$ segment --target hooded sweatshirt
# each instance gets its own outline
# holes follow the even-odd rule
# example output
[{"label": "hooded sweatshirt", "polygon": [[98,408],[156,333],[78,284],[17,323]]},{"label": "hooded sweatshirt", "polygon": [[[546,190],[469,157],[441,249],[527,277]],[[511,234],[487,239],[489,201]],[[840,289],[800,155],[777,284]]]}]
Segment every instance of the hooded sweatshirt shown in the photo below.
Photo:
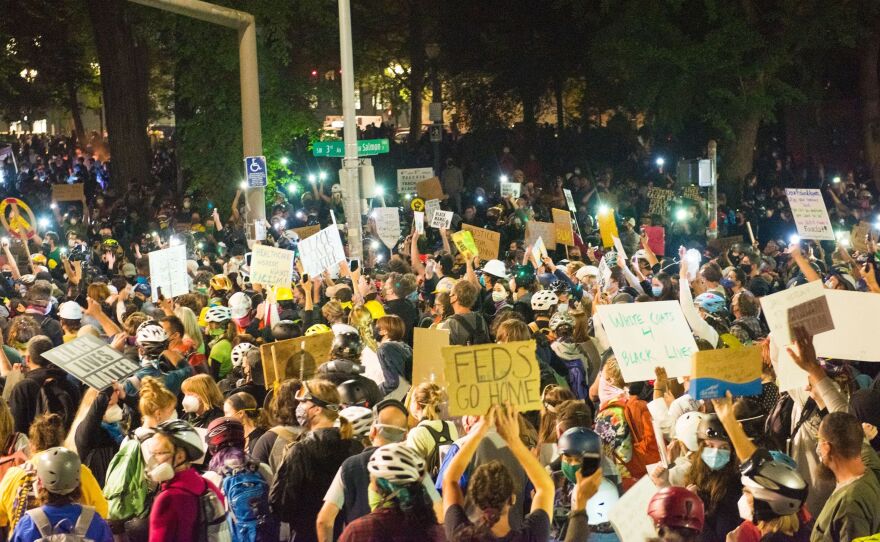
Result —
[{"label": "hooded sweatshirt", "polygon": [[411,385],[413,352],[411,347],[407,344],[399,341],[389,341],[380,344],[378,350],[379,361],[385,379],[381,389],[387,398],[402,399]]}]

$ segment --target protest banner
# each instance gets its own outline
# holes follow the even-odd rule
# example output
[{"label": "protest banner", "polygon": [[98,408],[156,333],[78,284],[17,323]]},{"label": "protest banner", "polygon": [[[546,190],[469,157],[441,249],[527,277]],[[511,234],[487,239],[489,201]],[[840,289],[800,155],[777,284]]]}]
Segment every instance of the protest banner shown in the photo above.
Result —
[{"label": "protest banner", "polygon": [[295,232],[298,236],[300,241],[308,238],[315,234],[317,234],[321,229],[320,225],[313,225],[309,226],[305,226],[296,228],[292,228],[292,230],[287,230]]},{"label": "protest banner", "polygon": [[102,390],[134,373],[140,368],[140,364],[127,358],[104,341],[91,335],[84,335],[45,352],[42,356],[78,379],[88,386],[97,390]]},{"label": "protest banner", "polygon": [[547,258],[548,256],[547,250],[542,239],[539,236],[532,247],[532,255],[535,261],[534,264],[536,267],[540,265],[544,258]]},{"label": "protest banner", "polygon": [[877,345],[877,330],[874,315],[880,314],[880,295],[873,293],[825,289],[824,293],[836,328],[814,337],[814,346],[819,357],[869,362],[880,362],[880,349]]},{"label": "protest banner", "polygon": [[58,184],[52,185],[52,199],[57,202],[72,201],[81,201],[85,207],[84,184],[82,183],[78,183],[74,184]]},{"label": "protest banner", "polygon": [[657,301],[659,302],[604,305],[598,306],[598,314],[620,366],[624,378],[627,383],[655,379],[654,369],[659,366],[665,367],[669,377],[689,376],[691,355],[698,350],[694,338],[677,301]]},{"label": "protest banner", "polygon": [[521,193],[521,183],[500,182],[500,197],[505,198],[510,197],[519,198]]},{"label": "protest banner", "polygon": [[696,400],[710,399],[724,397],[729,390],[734,397],[760,395],[762,391],[761,377],[762,373],[762,345],[734,348],[727,348],[695,352],[692,361],[689,394]]},{"label": "protest banner", "polygon": [[164,297],[169,298],[189,293],[189,278],[187,268],[186,246],[182,244],[165,249],[149,252],[148,257],[150,272],[150,283],[152,291],[152,300],[155,304],[159,299],[159,289]]},{"label": "protest banner", "polygon": [[431,227],[438,228],[447,229],[451,226],[451,222],[453,218],[453,212],[449,211],[436,210],[433,215],[431,222]]},{"label": "protest banner", "polygon": [[417,234],[422,235],[425,233],[425,213],[422,211],[414,211],[413,220],[415,228]]},{"label": "protest banner", "polygon": [[572,193],[570,189],[563,189],[564,194],[566,199],[567,206],[569,210],[573,215],[577,213],[577,208],[575,203],[573,197]]},{"label": "protest banner", "polygon": [[613,246],[613,237],[619,235],[615,217],[615,211],[612,209],[607,209],[598,213],[597,220],[603,247],[607,248]]},{"label": "protest banner", "polygon": [[655,255],[660,256],[665,255],[665,229],[661,226],[643,226],[643,230],[648,239],[648,245]]},{"label": "protest banner", "polygon": [[[590,521],[610,522],[616,533],[619,540],[627,542],[634,541],[644,541],[656,538],[656,530],[652,519],[646,514],[651,499],[658,490],[649,476],[643,476],[640,480],[624,493],[610,511],[607,518],[594,518],[591,512]],[[603,483],[611,483],[604,479]],[[602,498],[597,495],[592,498]],[[605,507],[598,507],[599,511]]]},{"label": "protest banner", "polygon": [[828,303],[827,297],[824,295],[792,307],[788,308],[788,318],[790,335],[794,337],[794,330],[801,326],[809,335],[814,336],[834,329],[835,327]]},{"label": "protest banner", "polygon": [[702,200],[698,187],[693,185],[689,185],[682,188],[682,198],[689,199],[698,202]]},{"label": "protest banner", "polygon": [[468,254],[472,258],[480,255],[471,232],[464,230],[462,231],[454,232],[451,237],[452,240],[459,252],[463,254]]},{"label": "protest banner", "polygon": [[462,223],[462,230],[470,232],[476,245],[477,249],[482,260],[498,259],[500,246],[501,234],[498,232]]},{"label": "protest banner", "polygon": [[424,202],[425,208],[424,206],[425,216],[428,224],[432,223],[435,212],[440,210],[440,202],[437,198],[432,200],[428,200]]},{"label": "protest banner", "polygon": [[437,199],[438,200],[445,198],[439,178],[433,177],[428,179],[420,181],[416,184],[417,192],[419,197],[425,200]]},{"label": "protest banner", "polygon": [[571,215],[569,211],[553,208],[552,213],[556,236],[556,242],[568,246],[574,246],[574,240]]},{"label": "protest banner", "polygon": [[445,386],[443,358],[438,355],[442,348],[449,346],[449,334],[448,330],[423,328],[416,327],[414,331],[413,345],[413,386],[426,382],[433,382]]},{"label": "protest banner", "polygon": [[304,271],[312,277],[318,277],[326,270],[334,269],[342,262],[346,260],[345,254],[337,225],[332,224],[299,243],[299,252]]},{"label": "protest banner", "polygon": [[819,240],[836,240],[821,191],[817,189],[786,189],[786,193],[793,217],[796,223],[799,236],[804,239]]},{"label": "protest banner", "polygon": [[521,412],[541,409],[540,371],[537,365],[535,341],[522,341],[502,344],[485,344],[470,346],[453,346],[441,348],[449,400],[448,407],[450,416],[473,415],[484,415],[492,404],[503,404],[509,402]]},{"label": "protest banner", "polygon": [[255,244],[252,249],[250,272],[251,283],[267,286],[273,286],[290,287],[295,253],[293,251],[259,244]]},{"label": "protest banner", "polygon": [[647,192],[647,196],[649,200],[649,208],[648,213],[652,215],[658,215],[662,217],[666,217],[668,202],[675,198],[675,194],[673,190],[657,188],[649,188]]},{"label": "protest banner", "polygon": [[389,250],[394,248],[400,240],[401,231],[398,207],[380,207],[373,210],[378,237]]},{"label": "protest banner", "polygon": [[865,253],[869,250],[867,243],[867,237],[871,232],[872,228],[870,223],[865,221],[860,221],[857,225],[852,228],[850,236],[850,241],[854,250]]},{"label": "protest banner", "polygon": [[413,194],[417,192],[417,183],[430,178],[434,176],[433,168],[428,167],[424,168],[397,169],[397,187],[399,195],[409,194]]},{"label": "protest banner", "polygon": [[551,222],[539,222],[531,219],[526,226],[525,240],[526,246],[530,245],[534,245],[538,238],[542,239],[545,247],[549,250],[556,250],[556,233],[555,224]]},{"label": "protest banner", "polygon": [[331,332],[272,342],[260,346],[260,352],[264,376],[267,389],[271,389],[275,381],[280,382],[288,378],[298,378],[304,381],[314,376],[318,366],[330,359],[330,350],[334,336]]}]

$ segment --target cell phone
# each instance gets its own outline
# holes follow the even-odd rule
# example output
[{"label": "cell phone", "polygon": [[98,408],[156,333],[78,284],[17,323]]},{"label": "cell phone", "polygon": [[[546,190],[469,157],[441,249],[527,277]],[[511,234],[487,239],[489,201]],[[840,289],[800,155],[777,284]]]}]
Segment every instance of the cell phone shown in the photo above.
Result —
[{"label": "cell phone", "polygon": [[581,474],[585,477],[592,475],[600,467],[601,463],[601,456],[594,457],[583,457],[582,460],[581,470]]},{"label": "cell phone", "polygon": [[357,259],[352,259],[349,263],[349,267],[351,272],[356,272],[359,268],[359,260]]},{"label": "cell phone", "polygon": [[309,274],[305,273],[302,276],[302,280],[303,282],[307,282],[309,279]]}]

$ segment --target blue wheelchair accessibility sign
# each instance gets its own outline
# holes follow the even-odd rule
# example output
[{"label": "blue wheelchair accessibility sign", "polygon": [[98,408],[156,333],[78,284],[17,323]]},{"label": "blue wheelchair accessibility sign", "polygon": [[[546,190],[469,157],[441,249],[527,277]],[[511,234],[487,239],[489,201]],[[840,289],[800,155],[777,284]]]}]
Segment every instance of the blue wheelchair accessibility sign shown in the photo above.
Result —
[{"label": "blue wheelchair accessibility sign", "polygon": [[266,160],[264,156],[253,156],[245,158],[245,167],[248,186],[252,188],[267,186],[267,173]]}]

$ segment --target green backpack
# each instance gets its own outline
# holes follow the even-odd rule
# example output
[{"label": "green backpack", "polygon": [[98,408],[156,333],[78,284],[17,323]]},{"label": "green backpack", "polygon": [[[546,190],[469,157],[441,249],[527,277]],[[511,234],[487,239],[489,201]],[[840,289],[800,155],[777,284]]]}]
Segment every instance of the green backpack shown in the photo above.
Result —
[{"label": "green backpack", "polygon": [[108,520],[115,521],[125,520],[139,516],[144,513],[147,507],[147,497],[150,492],[149,484],[145,476],[146,463],[141,450],[141,444],[138,439],[130,439],[123,443],[120,449],[110,462],[103,491],[109,507]]}]

